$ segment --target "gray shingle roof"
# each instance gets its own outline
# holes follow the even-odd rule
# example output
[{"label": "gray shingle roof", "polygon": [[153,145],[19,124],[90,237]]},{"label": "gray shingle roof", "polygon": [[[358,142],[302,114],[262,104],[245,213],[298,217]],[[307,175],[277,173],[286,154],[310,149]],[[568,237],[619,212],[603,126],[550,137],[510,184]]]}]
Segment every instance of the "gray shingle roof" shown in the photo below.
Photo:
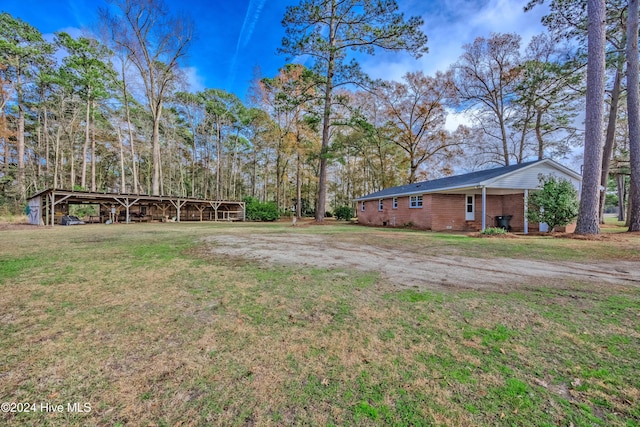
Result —
[{"label": "gray shingle roof", "polygon": [[435,192],[447,189],[470,187],[479,185],[483,182],[515,171],[539,162],[543,162],[545,160],[537,160],[535,161],[522,163],[508,166],[489,169],[427,181],[388,188],[361,197],[355,200],[379,199],[404,195],[425,193],[430,192]]}]

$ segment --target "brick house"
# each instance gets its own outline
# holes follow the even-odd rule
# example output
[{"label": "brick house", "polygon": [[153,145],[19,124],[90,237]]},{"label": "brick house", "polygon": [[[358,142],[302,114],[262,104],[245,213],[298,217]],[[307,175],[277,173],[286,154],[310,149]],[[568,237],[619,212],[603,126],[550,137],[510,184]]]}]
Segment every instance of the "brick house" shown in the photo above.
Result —
[{"label": "brick house", "polygon": [[[428,181],[404,185],[375,192],[356,199],[358,223],[365,225],[398,227],[407,226],[438,231],[479,231],[489,227],[508,224],[510,230],[527,233],[531,231],[548,231],[545,224],[529,224],[525,216],[528,193],[539,188],[539,175],[551,175],[569,180],[579,191],[582,179],[579,174],[550,159],[536,161],[480,171]],[[576,225],[568,225],[565,231],[573,231]]]}]

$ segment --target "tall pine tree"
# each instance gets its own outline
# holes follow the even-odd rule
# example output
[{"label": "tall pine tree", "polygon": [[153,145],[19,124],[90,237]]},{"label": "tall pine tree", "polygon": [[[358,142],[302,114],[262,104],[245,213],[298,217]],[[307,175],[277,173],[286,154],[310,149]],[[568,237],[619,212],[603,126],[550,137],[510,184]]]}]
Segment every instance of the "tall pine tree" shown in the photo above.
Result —
[{"label": "tall pine tree", "polygon": [[354,51],[373,55],[377,49],[396,51],[407,51],[417,58],[427,51],[426,44],[427,38],[420,28],[423,24],[422,18],[415,17],[405,20],[404,15],[398,11],[398,6],[395,0],[301,0],[300,4],[287,7],[282,23],[287,33],[279,52],[292,56],[307,55],[314,61],[314,71],[324,77],[320,83],[324,98],[324,104],[322,122],[322,135],[316,220],[323,221],[326,206],[328,153],[330,142],[331,119],[335,88],[347,84],[356,84],[365,79],[356,60],[346,63],[348,52]]}]

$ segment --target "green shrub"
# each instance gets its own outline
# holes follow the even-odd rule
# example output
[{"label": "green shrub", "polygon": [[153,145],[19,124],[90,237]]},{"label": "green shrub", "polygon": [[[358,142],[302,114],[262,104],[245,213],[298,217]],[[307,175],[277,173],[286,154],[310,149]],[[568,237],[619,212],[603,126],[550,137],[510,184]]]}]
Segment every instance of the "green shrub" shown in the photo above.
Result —
[{"label": "green shrub", "polygon": [[504,229],[500,227],[487,227],[489,228],[485,228],[485,230],[481,231],[482,236],[483,235],[503,235],[507,233],[507,230]]},{"label": "green shrub", "polygon": [[352,208],[349,206],[344,205],[337,207],[334,211],[334,215],[337,220],[343,220],[348,221],[352,218],[353,212]]},{"label": "green shrub", "polygon": [[69,215],[73,215],[82,218],[89,216],[96,216],[100,214],[100,205],[92,204],[87,205],[69,205],[69,212],[68,210]]},{"label": "green shrub", "polygon": [[528,220],[534,222],[541,223],[545,223],[549,226],[549,230],[553,231],[555,227],[568,225],[577,218],[579,206],[578,195],[577,191],[571,182],[565,179],[559,179],[553,176],[541,176],[539,178],[541,189],[529,194],[528,201],[528,208],[526,214]]},{"label": "green shrub", "polygon": [[246,219],[253,221],[274,221],[280,218],[280,212],[275,202],[261,202],[257,199],[253,197],[247,197],[243,200],[245,203],[245,207]]}]

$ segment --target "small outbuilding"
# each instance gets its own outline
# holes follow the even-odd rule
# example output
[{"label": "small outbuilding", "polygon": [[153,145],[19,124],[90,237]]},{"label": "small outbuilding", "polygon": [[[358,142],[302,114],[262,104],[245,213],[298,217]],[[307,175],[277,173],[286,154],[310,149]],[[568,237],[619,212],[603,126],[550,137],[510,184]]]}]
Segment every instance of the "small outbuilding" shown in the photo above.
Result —
[{"label": "small outbuilding", "polygon": [[[526,217],[528,193],[539,188],[539,176],[551,175],[570,181],[579,192],[582,180],[581,175],[550,159],[541,160],[485,170],[433,180],[384,189],[358,198],[358,223],[365,225],[399,227],[413,226],[417,228],[438,231],[480,231],[488,227],[501,226],[513,231],[528,233],[530,231],[548,231],[545,224],[529,224]],[[564,231],[573,231],[576,225],[568,225]]]}]

